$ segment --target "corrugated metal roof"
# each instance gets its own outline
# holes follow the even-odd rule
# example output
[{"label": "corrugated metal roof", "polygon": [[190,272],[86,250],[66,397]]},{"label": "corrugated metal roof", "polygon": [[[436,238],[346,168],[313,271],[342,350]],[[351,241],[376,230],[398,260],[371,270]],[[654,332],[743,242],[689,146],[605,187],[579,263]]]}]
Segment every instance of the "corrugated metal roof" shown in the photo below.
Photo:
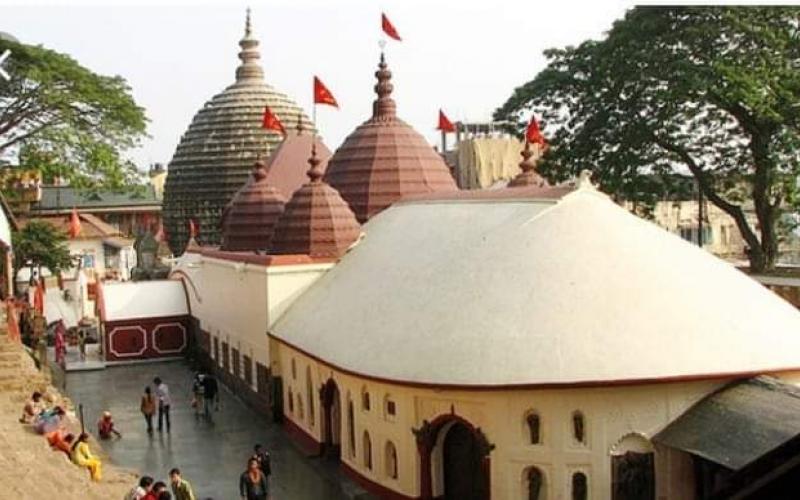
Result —
[{"label": "corrugated metal roof", "polygon": [[32,205],[31,209],[33,212],[58,210],[63,211],[71,211],[73,207],[80,209],[141,206],[161,205],[161,200],[157,199],[154,187],[149,184],[144,190],[128,191],[80,191],[68,186],[42,186],[41,191],[41,200],[37,203]]},{"label": "corrugated metal roof", "polygon": [[738,470],[787,441],[800,434],[800,388],[782,383],[771,377],[762,376],[732,384],[703,399],[670,424],[653,438],[655,442],[690,453],[731,469]]}]

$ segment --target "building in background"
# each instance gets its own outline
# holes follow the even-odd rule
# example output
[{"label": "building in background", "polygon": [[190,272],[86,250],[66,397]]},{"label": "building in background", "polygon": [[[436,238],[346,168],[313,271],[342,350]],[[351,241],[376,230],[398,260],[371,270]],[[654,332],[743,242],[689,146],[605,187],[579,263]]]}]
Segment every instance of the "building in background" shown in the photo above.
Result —
[{"label": "building in background", "polygon": [[77,209],[82,214],[89,214],[112,227],[121,235],[133,239],[140,231],[157,229],[161,222],[162,201],[158,195],[157,185],[152,184],[118,191],[104,190],[82,190],[69,186],[40,186],[40,198],[29,206],[26,217],[69,217],[73,209]]}]

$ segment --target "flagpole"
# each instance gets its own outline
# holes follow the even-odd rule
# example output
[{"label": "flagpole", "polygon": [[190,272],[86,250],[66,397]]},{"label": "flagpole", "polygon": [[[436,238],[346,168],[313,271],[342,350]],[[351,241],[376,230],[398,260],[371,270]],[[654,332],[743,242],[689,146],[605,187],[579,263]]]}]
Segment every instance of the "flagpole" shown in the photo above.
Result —
[{"label": "flagpole", "polygon": [[312,146],[311,153],[312,157],[316,157],[316,146],[317,124],[317,107],[316,98],[313,99],[312,114],[312,119],[314,123],[313,125],[312,140]]}]

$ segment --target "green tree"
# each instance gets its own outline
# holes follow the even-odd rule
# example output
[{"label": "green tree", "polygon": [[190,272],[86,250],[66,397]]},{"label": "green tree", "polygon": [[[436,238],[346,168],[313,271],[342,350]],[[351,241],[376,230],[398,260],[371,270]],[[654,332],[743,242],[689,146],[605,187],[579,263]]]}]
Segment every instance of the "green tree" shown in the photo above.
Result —
[{"label": "green tree", "polygon": [[18,270],[28,266],[33,270],[45,267],[55,274],[71,267],[72,263],[66,242],[67,238],[65,234],[47,222],[35,220],[31,220],[21,229],[12,233],[12,243],[14,251],[14,268]]},{"label": "green tree", "polygon": [[[622,198],[651,203],[669,187],[674,171],[690,172],[706,198],[733,218],[747,245],[752,271],[773,269],[777,255],[781,215],[798,208],[797,180],[800,169],[798,134],[800,119],[800,7],[636,7],[615,23],[603,40],[589,40],[578,46],[546,51],[548,66],[529,82],[516,89],[508,101],[495,112],[495,118],[521,121],[532,110],[542,116],[552,146],[541,162],[542,173],[552,179],[562,179],[590,167],[602,188]],[[757,219],[756,228],[748,224],[744,211],[752,205]]]},{"label": "green tree", "polygon": [[138,182],[139,176],[134,164],[122,157],[123,151],[136,145],[145,134],[147,120],[143,109],[136,104],[124,79],[118,76],[111,77],[99,75],[82,66],[69,56],[38,46],[31,46],[0,38],[0,54],[9,49],[12,54],[3,66],[12,78],[7,81],[0,78],[0,158],[13,158],[20,167],[40,169],[46,182],[51,182],[56,177],[62,177],[78,188],[123,187]]}]

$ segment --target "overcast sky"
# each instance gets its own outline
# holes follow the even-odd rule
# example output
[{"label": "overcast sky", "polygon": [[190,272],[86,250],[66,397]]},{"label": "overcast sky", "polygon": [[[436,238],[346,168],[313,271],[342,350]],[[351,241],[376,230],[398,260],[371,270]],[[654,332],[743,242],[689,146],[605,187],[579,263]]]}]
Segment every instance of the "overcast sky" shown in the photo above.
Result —
[{"label": "overcast sky", "polygon": [[[262,62],[267,81],[310,112],[312,76],[319,75],[339,101],[341,110],[320,106],[317,123],[327,144],[334,150],[353,129],[370,116],[375,72],[379,54],[380,12],[385,10],[404,41],[389,43],[386,52],[393,78],[399,115],[435,144],[437,111],[441,106],[452,120],[482,121],[490,119],[493,110],[507,99],[515,87],[531,79],[546,63],[541,51],[601,36],[632,2],[613,0],[594,1],[402,0],[273,0],[252,2],[254,33],[261,43]],[[233,82],[247,2],[174,3],[170,6],[106,0],[101,6],[54,0],[62,5],[31,5],[37,1],[16,5],[0,0],[0,30],[11,33],[25,43],[38,44],[75,57],[81,64],[101,74],[119,74],[127,80],[138,103],[147,110],[149,139],[130,155],[142,169],[152,162],[168,163],[180,137],[204,102]]]}]

